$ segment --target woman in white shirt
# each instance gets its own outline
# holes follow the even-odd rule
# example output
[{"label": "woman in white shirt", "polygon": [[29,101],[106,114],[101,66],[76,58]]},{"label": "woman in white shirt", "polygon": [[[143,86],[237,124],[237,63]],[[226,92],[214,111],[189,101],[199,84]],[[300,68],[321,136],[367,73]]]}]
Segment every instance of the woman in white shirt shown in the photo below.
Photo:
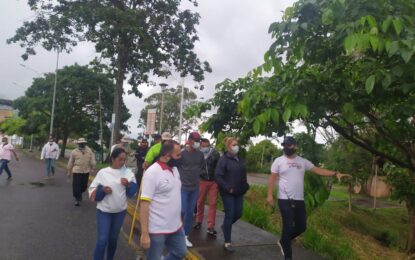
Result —
[{"label": "woman in white shirt", "polygon": [[127,155],[124,149],[120,148],[115,148],[112,152],[110,157],[111,161],[111,166],[100,170],[89,187],[90,201],[97,201],[97,219],[98,233],[96,246],[94,254],[94,260],[100,260],[104,259],[105,251],[107,248],[107,260],[113,259],[115,254],[119,233],[125,218],[127,206],[127,198],[133,197],[137,191],[137,186],[133,171],[124,167]]}]

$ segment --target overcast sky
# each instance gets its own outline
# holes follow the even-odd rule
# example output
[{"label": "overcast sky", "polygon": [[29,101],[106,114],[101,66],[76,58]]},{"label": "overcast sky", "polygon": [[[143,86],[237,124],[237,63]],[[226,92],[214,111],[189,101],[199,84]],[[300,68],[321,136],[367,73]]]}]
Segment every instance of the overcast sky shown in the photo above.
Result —
[{"label": "overcast sky", "polygon": [[[215,85],[227,78],[234,79],[242,77],[253,68],[262,63],[263,55],[271,43],[271,39],[267,29],[271,23],[281,19],[282,11],[293,4],[294,0],[199,0],[199,5],[196,9],[202,17],[198,29],[200,40],[196,46],[196,51],[202,60],[206,60],[211,64],[213,72],[207,75],[204,84],[206,88],[203,92],[199,91],[197,96],[208,98],[212,96]],[[6,39],[14,35],[15,30],[26,20],[30,19],[33,15],[30,11],[25,0],[0,0],[0,98],[14,99],[23,95],[26,88],[31,85],[32,79],[37,76],[36,73],[18,64],[24,64],[41,74],[54,71],[56,60],[56,53],[47,52],[39,48],[36,56],[32,56],[24,63],[20,57],[23,51],[17,44],[11,45],[6,44]],[[82,65],[88,64],[95,54],[93,45],[82,43],[70,54],[62,54],[60,58],[60,67],[77,63]],[[123,98],[133,117],[128,122],[132,137],[136,137],[138,133],[137,124],[141,110],[144,106],[143,99],[130,95]],[[158,89],[143,87],[144,98]],[[170,86],[176,85],[173,79],[167,80]],[[194,85],[191,81],[187,80],[186,86]],[[166,79],[154,79],[159,82],[166,82]],[[124,88],[128,90],[128,84]]]}]

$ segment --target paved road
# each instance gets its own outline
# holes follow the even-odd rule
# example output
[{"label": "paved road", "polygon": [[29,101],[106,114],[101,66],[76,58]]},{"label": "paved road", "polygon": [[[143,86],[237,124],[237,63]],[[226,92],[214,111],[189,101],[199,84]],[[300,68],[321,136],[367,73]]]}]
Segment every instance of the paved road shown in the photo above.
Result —
[{"label": "paved road", "polygon": [[[96,234],[95,205],[85,201],[81,207],[74,207],[71,192],[71,184],[64,174],[64,170],[58,170],[54,180],[47,181],[43,180],[44,166],[42,162],[20,155],[22,161],[10,163],[10,167],[15,177],[10,181],[5,180],[7,176],[4,172],[0,177],[0,260],[16,260],[25,259],[36,260],[77,259],[81,260],[92,259],[92,255],[95,244]],[[125,260],[135,259],[135,252],[127,244],[124,238],[120,235],[116,259]]]}]

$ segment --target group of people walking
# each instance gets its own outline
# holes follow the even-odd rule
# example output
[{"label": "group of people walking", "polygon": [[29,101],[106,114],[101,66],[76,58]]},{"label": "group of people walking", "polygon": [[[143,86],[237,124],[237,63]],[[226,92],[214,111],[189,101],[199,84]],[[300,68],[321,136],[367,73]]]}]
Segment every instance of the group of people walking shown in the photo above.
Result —
[{"label": "group of people walking", "polygon": [[145,170],[141,184],[140,205],[141,239],[141,246],[147,250],[147,259],[160,259],[165,248],[169,251],[165,259],[182,259],[186,253],[186,248],[194,246],[188,238],[192,227],[197,230],[201,229],[203,220],[206,198],[208,198],[208,221],[207,234],[213,237],[218,236],[215,227],[217,198],[219,193],[224,203],[225,215],[221,228],[224,234],[224,249],[229,252],[234,252],[231,242],[232,225],[242,216],[243,208],[243,196],[249,188],[245,162],[239,155],[239,147],[237,139],[232,137],[226,138],[225,143],[227,149],[222,156],[212,147],[209,140],[201,137],[199,133],[195,132],[190,134],[184,149],[176,142],[171,139],[171,135],[164,133],[159,143],[150,148],[145,159],[144,166]]},{"label": "group of people walking", "polygon": [[[146,140],[142,140],[135,153],[137,168],[136,175],[126,166],[126,162],[131,153],[125,146],[122,141],[112,147],[110,155],[110,166],[102,169],[98,172],[89,187],[89,200],[97,203],[96,217],[98,234],[94,256],[95,260],[104,259],[105,251],[108,259],[114,259],[119,233],[125,218],[128,198],[133,198],[139,191],[141,232],[140,245],[147,250],[147,260],[158,260],[162,258],[163,251],[167,250],[166,260],[184,258],[188,248],[193,246],[189,238],[192,227],[196,230],[201,229],[204,216],[205,204],[208,198],[207,234],[213,237],[217,237],[216,224],[216,212],[217,200],[219,193],[223,202],[225,215],[221,228],[224,238],[224,250],[231,253],[235,252],[232,242],[232,225],[242,217],[243,211],[244,195],[249,188],[245,161],[239,155],[240,148],[237,138],[229,137],[224,140],[226,151],[221,155],[213,148],[208,139],[202,138],[198,132],[192,132],[183,149],[168,132],[154,138],[156,142],[151,148]],[[304,199],[304,175],[307,170],[322,176],[335,176],[339,179],[348,175],[316,167],[313,163],[297,155],[297,141],[292,137],[286,137],[282,144],[284,154],[273,161],[269,178],[267,202],[274,207],[273,189],[278,178],[278,203],[282,219],[282,234],[278,244],[285,259],[292,259],[291,241],[306,230],[307,219]],[[77,140],[78,147],[71,152],[67,166],[67,175],[72,176],[74,205],[80,207],[83,193],[87,190],[89,176],[95,173],[96,164],[94,153],[86,144],[86,140],[82,138]],[[59,159],[60,149],[51,137],[42,149],[41,158],[46,164],[46,179],[53,178],[55,171],[55,160]],[[8,175],[8,179],[12,178],[8,164],[13,156],[18,160],[14,147],[8,143],[8,138],[3,137],[0,147],[0,176],[4,169]]]}]

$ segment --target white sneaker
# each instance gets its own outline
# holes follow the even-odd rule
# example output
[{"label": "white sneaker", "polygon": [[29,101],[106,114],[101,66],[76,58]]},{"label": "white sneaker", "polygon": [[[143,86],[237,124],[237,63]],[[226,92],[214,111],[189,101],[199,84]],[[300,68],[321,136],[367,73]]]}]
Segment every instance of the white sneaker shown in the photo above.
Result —
[{"label": "white sneaker", "polygon": [[285,256],[283,248],[279,240],[277,243],[277,244],[279,247],[281,251],[282,256],[284,257]]},{"label": "white sneaker", "polygon": [[193,245],[188,239],[188,236],[185,236],[186,246],[190,248],[194,246]]}]

